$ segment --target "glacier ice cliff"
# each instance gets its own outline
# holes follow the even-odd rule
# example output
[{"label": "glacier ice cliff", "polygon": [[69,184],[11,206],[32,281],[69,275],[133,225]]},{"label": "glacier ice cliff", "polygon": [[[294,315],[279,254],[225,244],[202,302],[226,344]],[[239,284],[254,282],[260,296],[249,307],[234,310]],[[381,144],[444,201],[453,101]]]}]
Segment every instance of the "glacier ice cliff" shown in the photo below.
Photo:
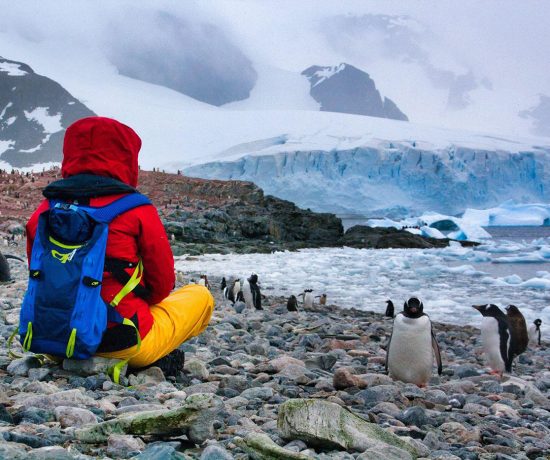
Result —
[{"label": "glacier ice cliff", "polygon": [[246,155],[231,161],[212,161],[187,168],[185,174],[205,178],[249,180],[263,188],[265,192],[317,211],[334,212],[341,215],[404,217],[431,211],[453,215],[463,212],[467,208],[481,209],[496,206],[511,199],[518,203],[546,202],[550,201],[550,147],[533,147],[524,151],[489,150],[455,146],[430,150],[411,144],[395,144],[388,142],[386,147],[365,147],[331,150],[277,151]]}]

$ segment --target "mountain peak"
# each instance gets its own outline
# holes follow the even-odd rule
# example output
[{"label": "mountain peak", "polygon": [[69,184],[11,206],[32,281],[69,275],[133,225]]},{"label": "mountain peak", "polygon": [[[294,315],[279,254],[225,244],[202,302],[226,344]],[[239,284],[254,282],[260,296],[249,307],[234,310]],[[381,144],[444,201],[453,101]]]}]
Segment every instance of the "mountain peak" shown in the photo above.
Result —
[{"label": "mountain peak", "polygon": [[369,74],[358,68],[346,63],[341,63],[336,66],[321,66],[315,65],[308,68],[301,73],[311,82],[310,95],[321,104],[321,111],[339,112],[408,121],[408,118],[391,99],[381,96]]}]

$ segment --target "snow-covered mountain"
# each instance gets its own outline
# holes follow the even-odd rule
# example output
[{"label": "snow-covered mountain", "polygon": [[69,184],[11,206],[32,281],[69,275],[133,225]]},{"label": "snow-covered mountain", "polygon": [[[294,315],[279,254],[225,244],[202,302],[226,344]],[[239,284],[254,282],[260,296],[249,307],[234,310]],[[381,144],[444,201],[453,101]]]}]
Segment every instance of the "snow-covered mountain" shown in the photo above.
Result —
[{"label": "snow-covered mountain", "polygon": [[26,167],[38,164],[60,162],[62,158],[62,150],[64,129],[77,119],[94,114],[57,83],[50,79],[35,73],[30,66],[23,63],[0,58],[0,162],[15,167]]},{"label": "snow-covered mountain", "polygon": [[333,67],[312,66],[301,73],[309,79],[311,85],[310,94],[319,104],[322,111],[347,113],[408,121],[407,115],[403,114],[392,100],[386,97],[382,98],[373,81],[367,73],[348,64],[343,63]]},{"label": "snow-covered mountain", "polygon": [[[413,4],[395,1],[278,1],[130,2],[48,0],[31,5],[23,2],[2,9],[0,20],[0,53],[59,83],[76,99],[97,114],[114,117],[133,127],[144,140],[140,161],[143,168],[183,169],[201,176],[252,179],[271,192],[317,209],[331,209],[343,212],[404,214],[412,210],[429,209],[451,214],[467,207],[494,206],[510,198],[526,202],[547,200],[549,139],[527,136],[549,136],[550,62],[541,43],[550,42],[550,5],[528,0],[524,2],[431,1]],[[406,114],[412,123],[325,111],[332,92],[347,89],[330,110],[353,111],[340,105],[356,97],[358,103],[367,78],[376,83],[374,90],[396,102],[376,98],[377,114]],[[317,63],[334,65],[342,61],[366,74],[353,79],[353,86],[336,85],[342,71],[322,80],[301,73]],[[5,140],[8,116],[5,112],[0,133]],[[37,168],[50,159],[37,156],[32,158]],[[54,114],[54,106],[35,104]],[[36,145],[26,145],[19,150],[32,150]]]}]

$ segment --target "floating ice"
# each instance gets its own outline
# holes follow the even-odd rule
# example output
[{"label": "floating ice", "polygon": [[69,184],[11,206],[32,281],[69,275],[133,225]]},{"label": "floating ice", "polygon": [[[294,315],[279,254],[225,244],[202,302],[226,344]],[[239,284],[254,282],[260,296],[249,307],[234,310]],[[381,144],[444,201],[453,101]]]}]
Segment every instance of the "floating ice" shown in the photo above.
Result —
[{"label": "floating ice", "polygon": [[541,203],[531,204],[517,204],[512,201],[508,201],[497,207],[483,210],[467,209],[464,213],[462,219],[476,225],[485,227],[490,226],[535,226],[550,225],[550,205]]}]

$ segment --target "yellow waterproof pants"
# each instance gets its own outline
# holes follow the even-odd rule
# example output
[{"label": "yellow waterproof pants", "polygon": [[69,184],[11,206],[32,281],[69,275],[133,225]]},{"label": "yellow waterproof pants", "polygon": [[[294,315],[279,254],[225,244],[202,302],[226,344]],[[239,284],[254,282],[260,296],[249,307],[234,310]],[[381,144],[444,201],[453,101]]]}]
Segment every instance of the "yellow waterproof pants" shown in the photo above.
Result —
[{"label": "yellow waterproof pants", "polygon": [[158,304],[150,307],[154,322],[151,329],[142,341],[139,351],[137,346],[114,352],[98,353],[98,355],[106,358],[125,359],[129,358],[129,366],[137,368],[150,365],[180,346],[185,341],[198,335],[205,330],[209,323],[214,307],[214,299],[208,289],[200,285],[189,285],[178,289]]}]

